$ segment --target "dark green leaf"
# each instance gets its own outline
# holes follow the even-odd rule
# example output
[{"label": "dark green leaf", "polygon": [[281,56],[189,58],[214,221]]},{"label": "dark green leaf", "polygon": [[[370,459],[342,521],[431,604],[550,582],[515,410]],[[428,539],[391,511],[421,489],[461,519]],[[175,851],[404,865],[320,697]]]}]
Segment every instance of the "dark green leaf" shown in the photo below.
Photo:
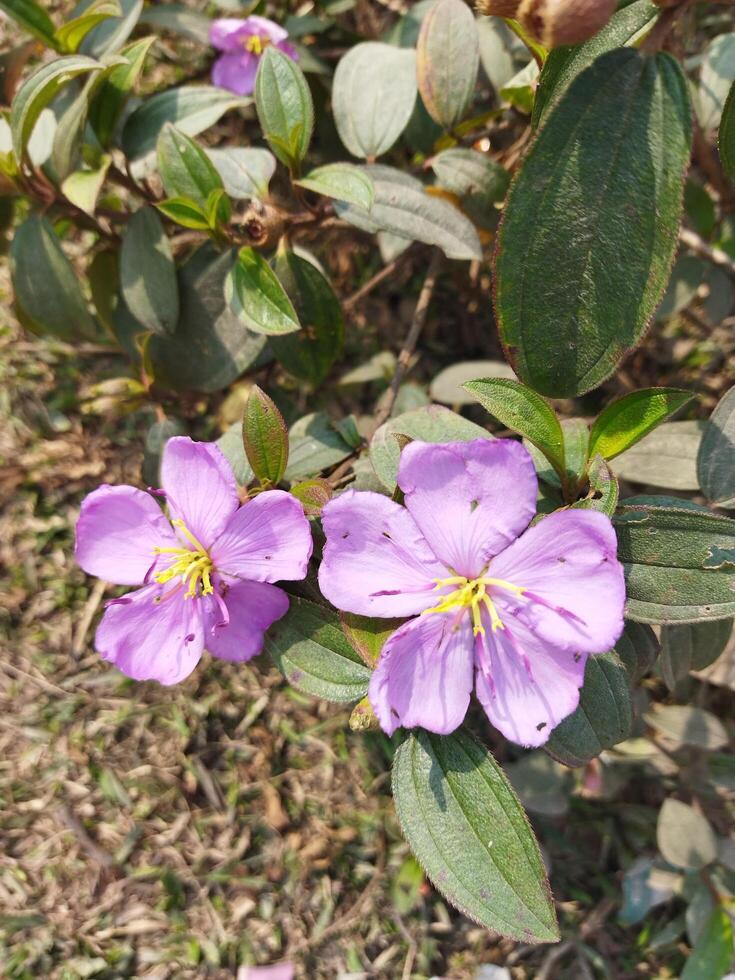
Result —
[{"label": "dark green leaf", "polygon": [[129,310],[147,329],[157,333],[173,334],[179,318],[179,299],[176,272],[169,242],[162,224],[154,208],[147,206],[140,209],[131,216],[124,236],[120,254],[120,276],[122,293]]},{"label": "dark green leaf", "polygon": [[68,55],[54,60],[42,66],[22,84],[12,103],[10,118],[14,152],[19,162],[23,157],[31,134],[41,112],[58,93],[75,78],[82,74],[101,71],[104,67],[102,63],[81,55]]},{"label": "dark green leaf", "polygon": [[291,333],[300,329],[300,324],[292,303],[277,276],[260,253],[249,247],[243,247],[227,278],[225,285],[225,296],[232,311],[248,328],[258,333],[273,335]]},{"label": "dark green leaf", "polygon": [[658,15],[658,7],[650,0],[635,0],[616,11],[606,26],[585,43],[574,46],[563,46],[550,52],[539,78],[532,118],[532,127],[537,128],[545,121],[552,106],[556,103],[576,77],[602,54],[623,46],[633,46],[647,31]]},{"label": "dark green leaf", "polygon": [[521,434],[541,450],[561,476],[565,473],[565,457],[564,436],[557,416],[545,400],[528,387],[514,380],[502,378],[485,378],[467,382],[463,387],[475,397],[486,410],[505,426]]},{"label": "dark green leaf", "polygon": [[273,625],[266,636],[265,648],[277,666],[291,684],[309,694],[329,701],[342,702],[356,701],[366,695],[371,672],[347,641],[335,612],[304,599],[291,597],[289,613]]},{"label": "dark green leaf", "polygon": [[697,456],[705,426],[704,421],[665,422],[646,436],[637,444],[620,455],[614,463],[614,470],[619,477],[632,482],[673,490],[697,490],[699,486],[696,466]]},{"label": "dark green leaf", "polygon": [[88,310],[86,301],[81,291],[77,274],[62,249],[60,242],[48,220],[37,215],[31,215],[16,230],[10,249],[11,273],[16,302],[37,328],[63,339],[95,332],[94,322]]},{"label": "dark green leaf", "polygon": [[297,172],[308,150],[314,126],[314,109],[311,93],[304,74],[294,60],[273,46],[268,46],[261,58],[256,78],[255,98],[258,115],[263,133],[273,152],[292,172]]},{"label": "dark green leaf", "polygon": [[251,388],[245,407],[242,430],[243,442],[247,458],[257,479],[264,485],[276,486],[284,476],[288,459],[288,434],[282,415],[270,397],[265,394],[259,386],[255,385]]},{"label": "dark green leaf", "polygon": [[328,197],[353,204],[367,211],[371,209],[374,199],[374,189],[372,181],[364,169],[351,164],[335,163],[317,167],[296,183],[307,189]]},{"label": "dark green leaf", "polygon": [[393,792],[397,814],[408,843],[438,890],[463,914],[498,933],[526,942],[552,942],[558,939],[556,919],[538,846],[525,814],[505,775],[485,748],[461,729],[445,738],[420,730],[407,736],[395,754],[393,768]]},{"label": "dark green leaf", "polygon": [[662,855],[671,864],[679,868],[698,870],[715,860],[717,855],[717,838],[706,818],[691,807],[673,798],[668,798],[664,802],[659,814],[657,829],[657,842]]},{"label": "dark green leaf", "polygon": [[661,632],[661,673],[670,690],[675,690],[679,683],[687,677],[692,670],[701,670],[713,663],[725,649],[732,633],[733,620],[726,619],[717,621],[691,624],[663,626]]},{"label": "dark green leaf", "polygon": [[622,635],[614,648],[627,670],[631,687],[635,688],[643,678],[652,668],[660,652],[660,645],[650,625],[627,621]]},{"label": "dark green leaf", "polygon": [[120,56],[127,63],[116,66],[104,79],[100,87],[95,93],[90,105],[89,114],[89,121],[98,139],[103,147],[108,147],[112,140],[118,122],[135,85],[142,72],[149,51],[156,38],[148,37],[131,43],[120,51]]},{"label": "dark green leaf", "polygon": [[625,501],[613,519],[618,539],[618,558],[624,564],[628,598],[626,615],[635,621],[653,623],[690,623],[730,618],[735,615],[735,520],[710,513],[705,509],[667,498],[647,498],[646,502]]},{"label": "dark green leaf", "polygon": [[341,351],[344,339],[344,323],[340,304],[330,284],[312,263],[291,251],[281,251],[276,256],[275,271],[293,306],[302,329],[298,332],[271,337],[270,344],[275,357],[283,367],[296,377],[316,385],[322,382]]},{"label": "dark green leaf", "polygon": [[650,57],[629,49],[620,49],[604,55],[572,82],[539,134],[510,193],[498,242],[496,265],[496,310],[501,337],[510,361],[520,378],[539,392],[557,397],[581,394],[601,384],[628,349],[638,342],[663,294],[677,243],[683,191],[683,175],[690,159],[691,119],[686,83],[678,63],[665,53]]},{"label": "dark green leaf", "polygon": [[222,179],[227,194],[234,199],[249,199],[253,197],[267,198],[269,182],[275,172],[276,160],[268,150],[256,147],[232,147],[219,149],[207,149],[207,153]]},{"label": "dark green leaf", "polygon": [[553,731],[545,747],[549,753],[567,766],[578,767],[584,765],[605,750],[630,737],[633,720],[632,701],[627,670],[615,652],[611,651],[605,654],[589,657],[586,667],[584,685],[581,693],[579,706],[574,713],[561,722]]},{"label": "dark green leaf", "polygon": [[342,612],[341,617],[342,627],[349,641],[369,667],[374,668],[377,663],[382,648],[390,635],[404,622],[400,619],[380,619]]},{"label": "dark green leaf", "polygon": [[719,128],[718,141],[719,153],[723,168],[730,180],[735,181],[735,84],[733,84],[726,100],[723,110]]},{"label": "dark green leaf", "polygon": [[645,435],[672,415],[695,396],[692,392],[669,388],[649,388],[632,392],[615,401],[602,411],[593,425],[590,433],[589,450],[590,455],[598,453],[605,459],[611,459],[639,441]]},{"label": "dark green leaf", "polygon": [[429,115],[446,130],[451,131],[465,116],[472,102],[479,68],[479,38],[475,20],[471,10],[462,0],[438,0],[423,20],[417,44],[417,73],[418,87]]},{"label": "dark green leaf", "polygon": [[612,517],[617,507],[619,495],[619,487],[617,479],[607,463],[598,453],[589,464],[587,475],[589,486],[587,495],[584,499],[574,502],[571,506],[577,509],[588,509],[597,510]]},{"label": "dark green leaf", "polygon": [[249,105],[253,102],[250,97],[240,97],[217,87],[202,85],[187,85],[160,92],[146,99],[127,119],[122,133],[121,148],[130,160],[143,157],[155,150],[160,133],[166,122],[173,123],[179,131],[190,137],[195,136],[213,125],[229,110]]},{"label": "dark green leaf", "polygon": [[166,123],[163,128],[157,144],[158,168],[166,193],[171,197],[187,197],[205,211],[210,194],[214,191],[223,189],[222,179],[208,156],[197,143],[170,123]]},{"label": "dark green leaf", "polygon": [[196,251],[179,269],[180,318],[172,337],[155,336],[151,338],[148,350],[155,369],[156,381],[177,390],[217,391],[226,387],[248,368],[254,364],[263,353],[266,339],[249,331],[229,309],[224,299],[224,281],[236,255],[230,250],[219,255],[208,243]]},{"label": "dark green leaf", "polygon": [[379,479],[391,492],[395,491],[401,446],[396,436],[405,436],[431,443],[443,443],[455,441],[468,441],[480,438],[493,438],[486,430],[442,406],[430,405],[403,413],[385,423],[375,432],[370,445],[370,460]]},{"label": "dark green leaf", "polygon": [[4,11],[23,28],[28,31],[45,44],[56,49],[58,44],[55,37],[55,27],[52,20],[39,4],[32,0],[0,0],[0,8]]},{"label": "dark green leaf", "polygon": [[471,222],[452,204],[428,193],[419,180],[390,166],[374,165],[365,168],[375,187],[375,197],[370,213],[353,205],[337,202],[335,208],[338,215],[355,226],[367,232],[387,231],[406,239],[437,245],[451,259],[476,259],[481,257],[482,251],[477,233]]},{"label": "dark green leaf", "polygon": [[735,507],[735,387],[733,387],[721,399],[705,426],[697,457],[697,471],[698,479],[704,493],[717,506],[727,508]]},{"label": "dark green leaf", "polygon": [[725,908],[718,905],[712,913],[702,934],[686,961],[681,976],[681,980],[706,980],[723,977],[731,967],[734,949],[733,930],[732,920]]},{"label": "dark green leaf", "polygon": [[413,111],[417,93],[415,52],[379,42],[364,42],[353,46],[340,61],[335,72],[332,94],[334,119],[340,138],[349,152],[357,158],[373,159],[386,153],[394,144],[406,127]]}]

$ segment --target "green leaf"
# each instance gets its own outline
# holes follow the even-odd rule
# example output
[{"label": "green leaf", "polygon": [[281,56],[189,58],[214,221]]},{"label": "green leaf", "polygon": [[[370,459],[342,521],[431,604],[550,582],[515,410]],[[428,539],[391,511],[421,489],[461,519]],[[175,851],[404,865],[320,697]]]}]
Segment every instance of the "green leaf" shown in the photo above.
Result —
[{"label": "green leaf", "polygon": [[473,404],[477,401],[475,396],[465,389],[465,383],[480,377],[487,377],[511,379],[515,378],[512,368],[503,361],[483,361],[479,360],[458,362],[443,370],[432,380],[429,392],[432,401],[455,407]]},{"label": "green leaf", "polygon": [[281,285],[288,295],[302,329],[298,332],[271,337],[270,345],[276,359],[291,374],[316,386],[322,382],[341,352],[344,340],[344,323],[340,303],[328,281],[312,263],[291,251],[279,251],[275,261],[275,272]]},{"label": "green leaf", "polygon": [[276,335],[298,331],[301,327],[292,303],[275,273],[261,254],[248,246],[241,249],[225,283],[225,297],[234,314],[250,329],[258,333]]},{"label": "green leaf", "polygon": [[183,227],[195,230],[207,231],[211,230],[209,218],[207,211],[194,202],[187,198],[176,197],[165,200],[156,204],[157,209],[168,218]]},{"label": "green leaf", "polygon": [[358,700],[367,694],[370,671],[347,641],[335,612],[305,599],[291,597],[289,612],[272,626],[266,636],[265,647],[275,664],[291,684],[310,695],[334,702],[349,702]]},{"label": "green leaf", "polygon": [[703,492],[717,507],[730,508],[735,507],[735,387],[732,387],[718,403],[704,429],[697,457],[697,476]]},{"label": "green leaf", "polygon": [[692,670],[701,670],[713,663],[725,649],[732,633],[733,619],[726,619],[713,622],[663,626],[661,630],[661,673],[668,687],[672,691],[687,677]]},{"label": "green leaf", "polygon": [[266,198],[268,194],[268,186],[276,167],[276,160],[268,150],[256,147],[233,147],[220,149],[206,149],[207,154],[219,173],[227,194],[234,199]]},{"label": "green leaf", "polygon": [[224,188],[218,188],[211,191],[207,199],[205,211],[210,230],[215,233],[222,232],[228,226],[232,213],[232,206]]},{"label": "green leaf", "polygon": [[[128,39],[139,21],[143,8],[143,0],[120,0],[121,16],[110,17],[91,30],[81,43],[80,48],[82,52],[91,56],[101,58],[106,55],[118,52]],[[84,0],[85,6],[90,7],[89,0]],[[77,10],[83,5],[78,3]]]},{"label": "green leaf", "polygon": [[541,71],[532,114],[532,128],[538,128],[545,122],[550,110],[568,88],[572,81],[601,55],[617,48],[635,45],[642,38],[658,16],[659,8],[649,0],[635,0],[615,12],[607,24],[589,40],[580,45],[560,47],[550,52]]},{"label": "green leaf", "polygon": [[521,434],[541,450],[557,472],[563,477],[565,473],[564,437],[560,423],[554,411],[542,397],[521,383],[510,379],[500,378],[485,378],[467,382],[462,386],[474,396],[487,411],[505,426]]},{"label": "green leaf", "polygon": [[263,133],[273,152],[292,172],[296,173],[308,150],[314,126],[314,109],[311,93],[304,74],[294,60],[273,46],[268,46],[261,58],[256,78],[255,96],[256,108]]},{"label": "green leaf", "polygon": [[82,74],[99,71],[105,68],[103,64],[85,56],[71,55],[56,59],[42,66],[22,84],[12,103],[10,119],[14,152],[17,160],[21,161],[25,153],[28,141],[41,112],[58,93],[75,78]]},{"label": "green leaf", "polygon": [[590,455],[598,453],[608,461],[636,443],[649,432],[667,419],[694,397],[694,393],[672,388],[649,388],[632,392],[613,402],[603,410],[593,425],[590,434],[589,451]]},{"label": "green leaf", "polygon": [[417,92],[415,52],[379,42],[363,42],[352,47],[336,66],[332,91],[332,105],[336,127],[343,144],[353,156],[370,160],[385,154],[395,143],[408,124],[414,108]]},{"label": "green leaf", "polygon": [[733,922],[726,909],[718,905],[712,913],[703,932],[685,962],[680,980],[704,980],[704,978],[715,978],[724,977],[731,965],[734,951]]},{"label": "green leaf", "polygon": [[525,115],[531,114],[535,100],[535,94],[539,72],[537,61],[533,58],[523,69],[518,72],[502,86],[499,93],[501,100],[508,103],[519,112]]},{"label": "green leaf", "polygon": [[695,106],[700,124],[705,131],[713,130],[720,124],[723,107],[735,77],[735,33],[724,33],[714,38],[705,49],[700,70],[699,86],[696,91]]},{"label": "green leaf", "polygon": [[61,185],[62,192],[66,198],[90,216],[94,215],[98,198],[103,185],[112,160],[110,154],[102,154],[99,160],[99,166],[94,169],[76,171],[67,176]]},{"label": "green leaf", "polygon": [[171,338],[158,335],[151,338],[148,350],[159,383],[176,390],[217,391],[224,389],[246,370],[254,365],[263,354],[266,339],[244,328],[242,322],[229,310],[224,297],[224,281],[236,254],[229,250],[220,255],[209,243],[197,250],[181,267],[178,274],[181,315]]},{"label": "green leaf", "polygon": [[438,246],[451,259],[479,259],[482,255],[481,245],[474,226],[460,211],[447,201],[428,194],[424,186],[415,178],[394,168],[381,165],[374,165],[363,168],[373,183],[375,191],[374,203],[370,211],[338,201],[335,205],[336,214],[351,224],[367,232],[387,231],[410,241],[415,240]]},{"label": "green leaf", "polygon": [[10,249],[11,273],[16,302],[37,328],[61,339],[69,339],[76,336],[94,334],[95,326],[80,288],[78,275],[63,251],[59,240],[48,219],[32,214],[16,230]]},{"label": "green leaf", "polygon": [[696,870],[701,870],[717,858],[717,838],[706,818],[691,807],[673,798],[668,798],[664,802],[659,813],[657,828],[657,840],[659,849],[664,858],[675,867]]},{"label": "green leaf", "polygon": [[552,756],[567,766],[576,767],[582,766],[605,750],[630,737],[633,721],[633,711],[628,672],[614,650],[601,655],[590,656],[586,665],[584,685],[581,692],[579,707],[554,729],[545,747]]},{"label": "green leaf", "polygon": [[723,169],[731,181],[735,181],[735,84],[733,84],[725,102],[720,123],[718,137],[718,149]]},{"label": "green leaf", "polygon": [[624,664],[628,673],[631,688],[635,688],[654,665],[659,654],[660,648],[656,635],[650,626],[626,620],[624,631],[615,646],[615,650],[621,660]]},{"label": "green leaf", "polygon": [[204,14],[199,13],[180,4],[166,2],[165,4],[157,6],[146,6],[140,19],[141,24],[159,31],[172,32],[195,42],[209,47],[209,34],[211,26],[211,19]]},{"label": "green leaf", "polygon": [[486,749],[462,729],[445,738],[420,730],[408,734],[394,756],[392,785],[397,815],[409,845],[437,889],[464,915],[503,935],[526,942],[554,942],[559,938],[554,909],[537,842],[526,816],[508,780]]},{"label": "green leaf", "polygon": [[371,209],[374,199],[374,189],[372,181],[364,169],[351,164],[337,163],[321,166],[311,171],[295,184],[328,197],[353,204],[367,211]]},{"label": "green leaf", "polygon": [[319,517],[323,508],[329,501],[333,494],[332,488],[327,480],[320,478],[313,478],[292,485],[289,492],[301,502],[308,517]]},{"label": "green leaf", "polygon": [[147,37],[129,44],[120,51],[119,56],[126,62],[116,66],[104,79],[99,89],[95,92],[89,108],[89,121],[101,145],[106,148],[110,145],[117,126],[129,97],[143,70],[144,64],[152,45],[156,41],[156,37]]},{"label": "green leaf", "polygon": [[683,746],[689,746],[710,751],[715,751],[726,746],[729,740],[726,729],[716,716],[702,709],[687,705],[660,705],[652,708],[644,717],[646,722],[678,749]]},{"label": "green leaf", "polygon": [[431,166],[438,179],[439,186],[453,193],[460,199],[463,209],[479,227],[492,231],[496,228],[499,213],[494,205],[504,199],[510,180],[508,172],[499,164],[483,153],[472,149],[452,148],[439,153],[431,159]]},{"label": "green leaf", "polygon": [[91,30],[110,17],[119,17],[122,13],[119,3],[115,0],[92,0],[83,13],[67,22],[56,30],[56,40],[62,49],[71,52],[76,51],[83,40]]},{"label": "green leaf", "polygon": [[583,499],[574,502],[571,507],[577,509],[590,509],[599,511],[612,517],[617,507],[619,496],[619,487],[617,479],[607,463],[598,453],[593,458],[588,467],[587,476],[589,487],[587,496]]},{"label": "green leaf", "polygon": [[57,48],[58,43],[55,37],[55,27],[52,20],[39,4],[32,0],[0,0],[0,9],[4,11],[17,23],[23,28],[31,33],[43,43],[53,48]]},{"label": "green leaf", "polygon": [[479,37],[475,19],[470,8],[461,0],[438,0],[423,20],[417,44],[416,61],[418,87],[429,115],[447,131],[451,131],[465,117],[473,99],[479,67]]},{"label": "green leaf", "polygon": [[324,412],[315,412],[302,417],[291,427],[289,435],[289,462],[285,476],[288,481],[296,481],[315,476],[341,462],[352,454],[353,450],[332,424]]},{"label": "green leaf", "polygon": [[210,194],[214,191],[223,189],[223,184],[220,176],[209,157],[197,143],[170,123],[165,123],[157,144],[158,168],[166,192],[169,196],[189,198],[205,212]]},{"label": "green leaf", "polygon": [[[599,385],[641,336],[662,297],[677,244],[683,193],[683,177],[690,158],[691,120],[686,83],[678,63],[665,53],[650,57],[629,49],[620,49],[601,56],[572,82],[538,135],[509,194],[496,252],[496,311],[501,338],[512,366],[524,382],[543,394],[559,397],[581,394]],[[560,273],[559,256],[565,257]]]},{"label": "green leaf", "polygon": [[405,621],[400,619],[381,619],[342,612],[341,617],[341,625],[349,641],[369,667],[374,668],[377,663],[383,646],[389,637]]},{"label": "green leaf", "polygon": [[626,616],[638,622],[659,623],[689,623],[731,618],[735,613],[735,520],[710,513],[705,509],[675,499],[654,497],[638,502],[633,498],[624,502],[613,519],[618,539],[618,558],[624,565],[628,598]]},{"label": "green leaf", "polygon": [[120,255],[120,276],[122,293],[129,310],[147,329],[156,333],[173,334],[179,318],[179,297],[175,267],[169,242],[162,224],[154,208],[146,206],[131,215],[123,240]]},{"label": "green leaf", "polygon": [[282,480],[285,473],[288,459],[288,434],[284,420],[276,405],[259,386],[255,385],[251,388],[245,407],[242,429],[243,442],[247,458],[255,475],[262,485],[275,486]]},{"label": "green leaf", "polygon": [[233,109],[250,105],[253,99],[247,97],[240,97],[217,87],[202,85],[189,85],[166,90],[147,98],[127,119],[121,136],[121,147],[126,156],[131,160],[143,157],[154,151],[162,129],[167,122],[173,123],[179,131],[190,137],[197,135],[216,123],[225,113]]},{"label": "green leaf", "polygon": [[665,422],[646,436],[636,445],[622,453],[616,460],[614,468],[618,476],[631,482],[675,490],[697,490],[699,486],[696,463],[705,425],[702,421]]},{"label": "green leaf", "polygon": [[430,405],[406,412],[391,419],[377,429],[370,444],[370,460],[379,479],[392,493],[395,489],[401,448],[397,435],[432,443],[443,443],[457,441],[468,441],[480,438],[493,438],[486,430],[444,407],[437,405]]}]

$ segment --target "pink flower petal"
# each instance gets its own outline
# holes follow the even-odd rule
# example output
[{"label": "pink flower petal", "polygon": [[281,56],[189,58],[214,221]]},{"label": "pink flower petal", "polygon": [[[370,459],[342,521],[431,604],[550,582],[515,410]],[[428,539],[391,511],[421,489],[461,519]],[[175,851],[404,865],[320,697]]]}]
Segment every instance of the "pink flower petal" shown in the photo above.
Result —
[{"label": "pink flower petal", "polygon": [[616,556],[617,540],[611,521],[603,514],[587,510],[569,510],[552,513],[528,530],[491,563],[488,575],[507,580],[529,591],[526,602],[500,591],[494,596],[501,618],[506,619],[504,611],[509,609],[533,631],[556,647],[593,653],[605,652],[613,647],[622,632],[625,597],[624,571]]},{"label": "pink flower petal", "polygon": [[274,44],[277,44],[285,40],[288,36],[287,30],[270,19],[257,15],[251,15],[244,20],[249,34],[267,38]]},{"label": "pink flower petal", "polygon": [[312,548],[310,527],[300,502],[290,494],[281,490],[272,490],[261,493],[246,503],[231,517],[224,530],[211,547],[210,553],[218,573],[228,581],[234,579],[263,582],[274,582],[284,580],[299,580],[305,577]]},{"label": "pink flower petal", "polygon": [[580,689],[583,684],[587,655],[560,650],[546,643],[517,623],[492,633],[488,630],[483,643],[478,639],[478,648],[483,648],[476,658],[475,684],[477,696],[492,723],[506,738],[523,746],[539,746],[547,741],[553,729],[578,706]]},{"label": "pink flower petal", "polygon": [[[229,519],[237,510],[239,503],[236,483],[231,468],[218,447],[211,443],[195,442],[187,437],[174,437],[169,440],[164,449],[161,469],[163,486],[172,518],[180,519],[204,547],[208,548],[225,527]],[[186,547],[192,547],[191,542],[180,535]]]},{"label": "pink flower petal", "polygon": [[218,18],[213,21],[210,27],[209,36],[210,44],[219,50],[230,53],[243,51],[243,38],[253,33],[248,30],[246,19],[238,18]]},{"label": "pink flower petal", "polygon": [[213,600],[208,599],[208,620],[204,643],[205,647],[213,656],[230,661],[247,661],[262,651],[264,632],[287,612],[289,607],[289,598],[283,590],[267,583],[243,581],[237,582],[227,589],[224,600],[228,619],[227,625],[221,625],[223,618],[221,610]]},{"label": "pink flower petal", "polygon": [[437,560],[408,512],[395,502],[380,494],[347,490],[329,502],[322,511],[322,524],[327,540],[319,573],[320,588],[327,599],[339,609],[368,616],[386,617],[407,616],[420,612],[439,601],[432,582],[448,575],[447,569]]},{"label": "pink flower petal", "polygon": [[405,505],[437,557],[459,574],[472,578],[478,577],[491,558],[507,547],[528,525],[536,511],[537,479],[531,456],[521,444],[510,439],[478,440],[441,445],[414,442],[405,447],[401,455],[398,482],[405,495]]},{"label": "pink flower petal", "polygon": [[459,620],[456,614],[430,614],[412,619],[397,630],[384,645],[377,667],[371,678],[369,689],[370,701],[383,729],[390,735],[399,727],[421,727],[438,734],[449,734],[461,724],[468,708],[473,679],[472,627],[466,610],[460,613]]},{"label": "pink flower petal", "polygon": [[170,525],[157,502],[147,493],[129,486],[116,486],[102,485],[84,499],[76,529],[75,553],[78,564],[89,574],[120,585],[137,585],[142,583],[155,558],[154,548],[159,547],[176,546],[177,542]]},{"label": "pink flower petal", "polygon": [[165,685],[177,684],[193,671],[201,657],[204,633],[202,619],[203,608],[200,599],[184,599],[184,587],[178,586],[175,594],[167,594],[160,585],[152,585],[134,592],[108,606],[96,632],[96,647],[102,658],[116,665],[124,674],[136,680],[155,680]]},{"label": "pink flower petal", "polygon": [[238,53],[224,54],[214,62],[212,70],[212,84],[242,96],[251,95],[254,91],[259,59],[255,54],[245,51],[241,51]]}]

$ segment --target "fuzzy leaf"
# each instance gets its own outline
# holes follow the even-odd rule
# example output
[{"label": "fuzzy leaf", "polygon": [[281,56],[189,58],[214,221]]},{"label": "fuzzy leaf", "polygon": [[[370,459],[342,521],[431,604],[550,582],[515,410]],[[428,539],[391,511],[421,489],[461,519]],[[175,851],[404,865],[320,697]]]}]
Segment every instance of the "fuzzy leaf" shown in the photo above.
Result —
[{"label": "fuzzy leaf", "polygon": [[255,475],[263,485],[276,486],[281,480],[286,470],[288,458],[288,433],[282,416],[276,405],[259,386],[254,385],[249,394],[244,413],[242,430],[243,442],[247,458]]}]

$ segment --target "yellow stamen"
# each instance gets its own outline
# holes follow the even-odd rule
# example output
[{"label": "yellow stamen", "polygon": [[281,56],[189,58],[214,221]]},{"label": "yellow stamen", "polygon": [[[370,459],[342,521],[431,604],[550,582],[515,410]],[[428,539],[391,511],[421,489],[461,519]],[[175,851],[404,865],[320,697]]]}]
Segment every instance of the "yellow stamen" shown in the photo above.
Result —
[{"label": "yellow stamen", "polygon": [[453,591],[443,596],[438,604],[423,611],[423,615],[434,613],[445,613],[466,608],[470,610],[474,635],[486,635],[482,620],[482,609],[486,608],[490,617],[492,631],[503,630],[505,627],[488,590],[494,588],[501,589],[519,596],[524,595],[525,589],[503,579],[482,576],[476,579],[469,579],[463,576],[453,576],[442,579],[434,580],[435,589],[457,586]]},{"label": "yellow stamen", "polygon": [[271,44],[271,40],[266,36],[253,35],[246,37],[243,41],[243,45],[245,50],[258,56],[262,55],[265,48]]},{"label": "yellow stamen", "polygon": [[[177,577],[181,578],[183,584],[189,584],[184,598],[193,598],[213,593],[214,589],[211,580],[211,574],[213,570],[213,563],[206,549],[179,518],[171,522],[194,547],[158,547],[153,550],[159,555],[167,554],[173,557],[170,565],[156,574],[153,579],[160,584],[164,584]],[[197,591],[201,583],[201,591]]]}]

